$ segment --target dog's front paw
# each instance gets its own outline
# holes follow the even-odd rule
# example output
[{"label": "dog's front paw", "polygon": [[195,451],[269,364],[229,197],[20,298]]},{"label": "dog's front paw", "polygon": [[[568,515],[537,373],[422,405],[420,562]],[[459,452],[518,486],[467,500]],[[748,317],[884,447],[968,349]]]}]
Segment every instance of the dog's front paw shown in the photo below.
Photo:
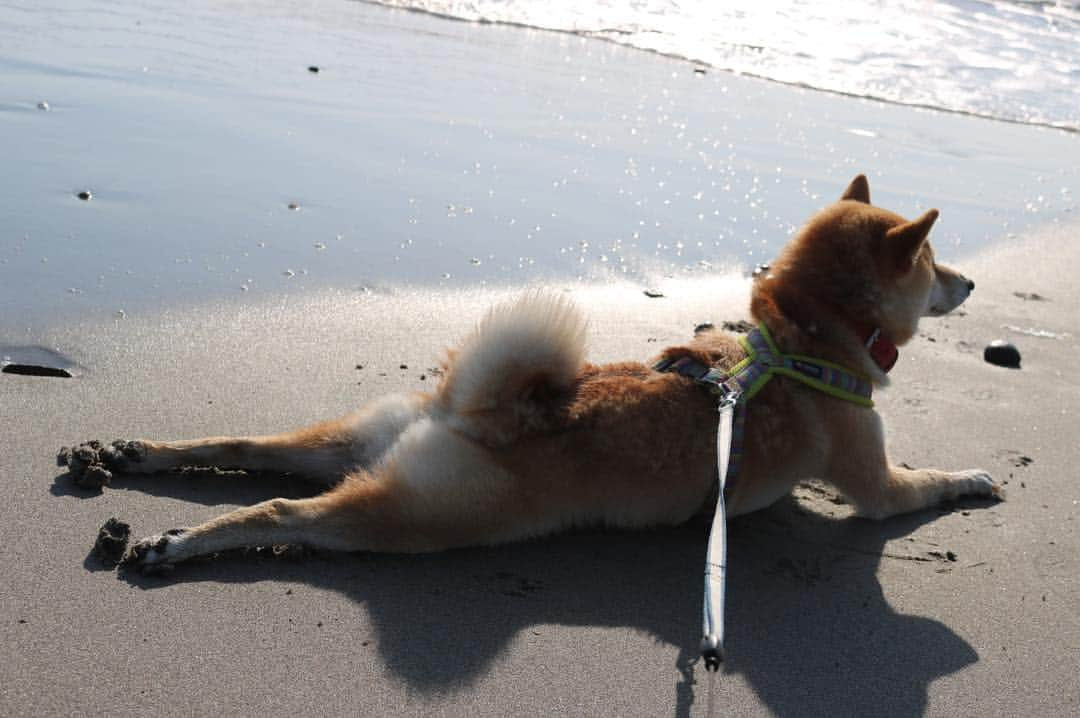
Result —
[{"label": "dog's front paw", "polygon": [[965,487],[961,494],[962,495],[988,496],[1004,502],[1006,495],[1005,489],[1001,485],[994,481],[989,472],[981,469],[972,469],[964,471],[957,472],[956,476],[964,481]]},{"label": "dog's front paw", "polygon": [[161,534],[145,538],[131,545],[125,554],[121,563],[125,566],[140,569],[142,573],[161,573],[171,570],[173,565],[187,557],[184,550],[187,531],[183,529],[172,529]]}]

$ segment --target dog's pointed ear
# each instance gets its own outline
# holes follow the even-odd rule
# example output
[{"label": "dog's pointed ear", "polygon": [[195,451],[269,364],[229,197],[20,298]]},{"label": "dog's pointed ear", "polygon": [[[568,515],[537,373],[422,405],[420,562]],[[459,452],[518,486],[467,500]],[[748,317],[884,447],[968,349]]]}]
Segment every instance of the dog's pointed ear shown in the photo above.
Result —
[{"label": "dog's pointed ear", "polygon": [[869,185],[867,178],[864,174],[859,174],[850,183],[842,195],[841,200],[853,200],[867,204],[871,204]]},{"label": "dog's pointed ear", "polygon": [[896,260],[897,269],[908,270],[914,262],[939,214],[938,209],[930,209],[917,219],[894,227],[886,232],[886,242]]}]

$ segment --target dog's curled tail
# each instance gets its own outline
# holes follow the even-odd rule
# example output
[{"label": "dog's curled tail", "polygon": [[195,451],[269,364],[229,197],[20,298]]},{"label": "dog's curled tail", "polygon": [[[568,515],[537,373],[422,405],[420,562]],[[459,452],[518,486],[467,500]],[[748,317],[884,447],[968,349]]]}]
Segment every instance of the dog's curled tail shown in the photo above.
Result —
[{"label": "dog's curled tail", "polygon": [[470,435],[491,444],[506,443],[525,430],[542,426],[549,399],[567,391],[574,383],[584,360],[586,323],[574,304],[567,298],[546,291],[531,291],[515,301],[493,308],[457,350],[450,350],[445,376],[437,394],[437,403],[456,427]]}]

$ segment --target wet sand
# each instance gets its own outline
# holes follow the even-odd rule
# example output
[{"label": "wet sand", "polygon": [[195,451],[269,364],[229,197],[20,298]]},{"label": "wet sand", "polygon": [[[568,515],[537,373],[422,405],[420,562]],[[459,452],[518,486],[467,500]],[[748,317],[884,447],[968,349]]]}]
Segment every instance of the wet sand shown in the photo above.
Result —
[{"label": "wet sand", "polygon": [[[734,271],[697,265],[708,253],[642,259],[620,282],[551,261],[543,271],[470,264],[473,255],[504,257],[493,228],[469,248],[451,216],[432,223],[455,242],[399,274],[391,251],[339,256],[304,275],[281,277],[284,253],[259,267],[281,284],[242,293],[232,280],[198,282],[171,263],[184,233],[174,227],[198,192],[154,218],[167,193],[152,191],[124,206],[72,203],[61,155],[45,153],[48,169],[30,172],[25,197],[48,185],[56,191],[4,220],[9,231],[21,222],[56,222],[55,247],[71,228],[125,229],[137,210],[159,238],[130,274],[107,275],[100,292],[65,293],[65,272],[119,256],[103,237],[51,273],[3,240],[4,314],[2,343],[59,348],[80,370],[73,379],[0,374],[1,477],[0,712],[6,715],[104,714],[463,715],[721,715],[1065,715],[1080,703],[1074,672],[1080,656],[1080,490],[1075,483],[1077,290],[1070,271],[1080,254],[1058,187],[1036,194],[1061,177],[1075,137],[891,108],[707,75],[755,111],[729,119],[727,130],[749,138],[729,168],[746,188],[779,158],[795,177],[760,192],[771,199],[736,216],[768,236],[760,257],[783,241],[783,228],[834,196],[855,171],[868,169],[877,201],[906,213],[931,202],[944,213],[933,237],[978,287],[961,314],[927,321],[878,398],[895,461],[953,469],[982,467],[1009,484],[1006,503],[971,502],[878,523],[857,520],[827,487],[806,485],[789,501],[732,523],[729,663],[717,678],[692,663],[697,650],[705,524],[641,533],[586,532],[515,545],[415,557],[319,554],[299,562],[255,554],[191,562],[168,578],[122,577],[90,554],[99,528],[110,516],[129,522],[136,536],[205,520],[234,506],[310,490],[291,478],[198,474],[116,478],[102,494],[76,489],[52,461],[58,447],[83,440],[272,432],[339,414],[383,393],[426,388],[443,345],[468,330],[489,304],[537,282],[570,292],[591,316],[590,359],[646,358],[665,343],[684,340],[698,323],[745,317],[748,267],[760,254],[727,253]],[[410,26],[415,77],[466,55],[485,68],[493,61],[490,29],[451,24],[431,37]],[[552,109],[517,115],[522,135],[498,149],[531,146],[500,185],[530,198],[528,157],[578,157],[582,143],[574,134],[546,130]],[[666,89],[676,63],[606,46],[578,55],[579,41],[558,39],[575,62],[654,85],[634,102]],[[582,191],[566,206],[543,194],[542,213],[565,208],[567,239],[542,248],[555,254],[585,230],[616,237],[639,219]],[[534,110],[562,100],[582,111],[589,101],[563,92],[566,76],[525,51],[510,63],[540,89]],[[649,115],[651,164],[678,174],[670,110]],[[241,194],[205,208],[201,223],[229,216],[254,238],[278,226],[249,209],[230,214]],[[388,244],[402,237],[386,227],[408,220],[407,206],[374,203],[363,211],[377,223],[370,236]],[[982,347],[995,337],[1014,341],[1024,355],[1020,371],[983,363]],[[318,231],[288,230],[305,251],[326,230],[368,218],[345,213],[350,191],[341,188],[337,214]],[[779,127],[787,102],[797,103],[815,129],[792,145]],[[876,134],[830,153],[821,139],[836,136],[841,117]],[[431,174],[430,201],[441,215],[456,161]],[[1039,229],[1024,203],[1039,196],[1061,213]],[[221,237],[188,225],[195,258]],[[66,213],[102,208],[112,219],[86,226]],[[450,257],[481,276],[442,281]],[[670,196],[639,184],[637,198],[659,208]],[[370,34],[433,20],[399,15]],[[31,109],[2,113],[5,122],[37,120]],[[326,32],[318,15],[299,25],[306,32]],[[611,102],[626,89],[606,74]],[[752,205],[756,199],[731,196],[721,206]],[[427,90],[463,78],[425,79]],[[285,222],[312,216],[278,208]],[[162,174],[190,178],[174,162]],[[257,153],[282,140],[269,133]],[[679,202],[662,220],[686,214]],[[283,189],[268,204],[292,201]],[[626,163],[622,145],[609,162]],[[694,104],[676,91],[675,107]]]}]

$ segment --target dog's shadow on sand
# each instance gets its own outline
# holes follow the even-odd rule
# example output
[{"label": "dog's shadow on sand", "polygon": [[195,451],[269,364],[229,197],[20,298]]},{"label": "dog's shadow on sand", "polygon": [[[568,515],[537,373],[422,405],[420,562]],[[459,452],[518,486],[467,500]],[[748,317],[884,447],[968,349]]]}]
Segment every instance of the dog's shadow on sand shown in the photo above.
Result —
[{"label": "dog's shadow on sand", "polygon": [[[687,716],[707,702],[709,679],[697,657],[700,628],[702,573],[708,521],[696,520],[679,528],[640,532],[583,532],[494,548],[465,549],[418,556],[317,553],[300,562],[275,557],[269,552],[235,552],[185,563],[166,579],[121,570],[121,578],[147,590],[177,582],[256,582],[271,578],[338,591],[365,607],[377,631],[376,642],[382,662],[417,691],[434,694],[469,686],[518,635],[545,624],[635,628],[677,648],[675,716]],[[713,686],[712,703],[723,706],[726,675],[740,675],[774,714],[783,715],[923,715],[930,683],[977,661],[974,649],[940,621],[897,613],[889,604],[876,577],[881,561],[909,561],[910,571],[941,571],[948,559],[885,551],[885,544],[940,516],[935,509],[882,522],[832,518],[806,509],[793,496],[766,510],[730,522],[727,628],[728,661]],[[284,494],[295,482],[195,478],[186,482],[166,475],[119,481],[119,486],[203,502],[221,491],[250,502]],[[633,654],[598,652],[617,674],[619,664],[636,660]]]}]

